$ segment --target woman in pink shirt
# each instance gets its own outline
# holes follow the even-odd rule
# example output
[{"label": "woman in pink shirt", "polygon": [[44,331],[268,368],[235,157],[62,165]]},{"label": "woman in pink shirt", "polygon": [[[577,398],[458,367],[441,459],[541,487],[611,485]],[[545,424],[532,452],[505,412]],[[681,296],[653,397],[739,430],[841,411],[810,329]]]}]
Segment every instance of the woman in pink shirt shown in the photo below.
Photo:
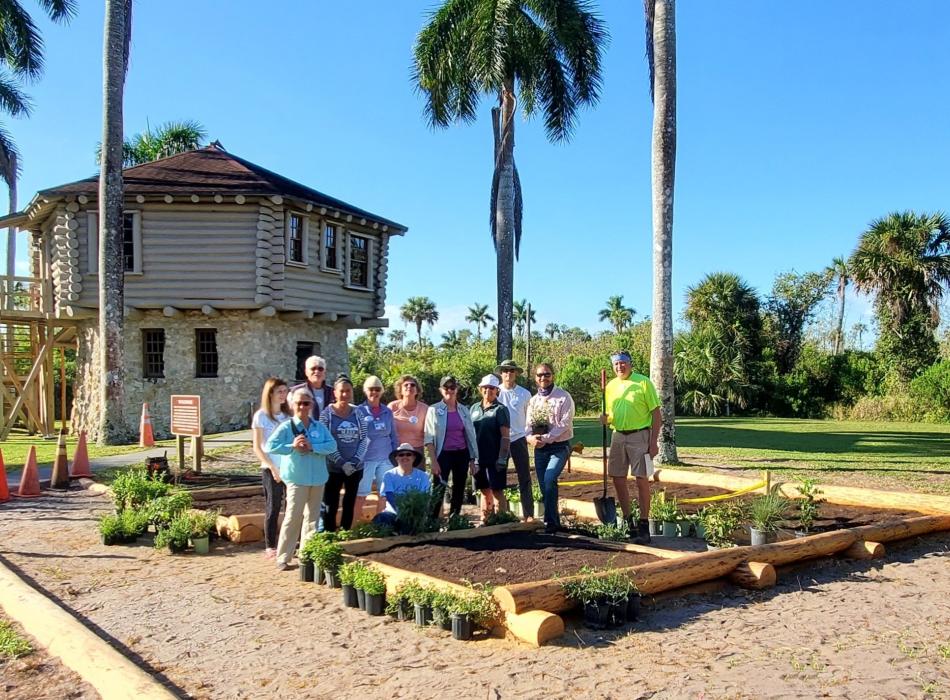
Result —
[{"label": "woman in pink shirt", "polygon": [[397,443],[409,443],[412,447],[422,453],[424,445],[424,426],[428,405],[418,400],[421,393],[421,388],[417,379],[411,375],[406,374],[401,376],[395,384],[394,388],[396,399],[388,405],[393,414]]}]

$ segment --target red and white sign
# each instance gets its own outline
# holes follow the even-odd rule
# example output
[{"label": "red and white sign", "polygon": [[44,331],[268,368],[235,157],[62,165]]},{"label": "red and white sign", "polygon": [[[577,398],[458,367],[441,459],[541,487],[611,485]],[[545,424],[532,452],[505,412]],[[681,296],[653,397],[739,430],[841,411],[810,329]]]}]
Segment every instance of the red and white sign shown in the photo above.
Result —
[{"label": "red and white sign", "polygon": [[171,434],[195,437],[202,437],[202,428],[200,395],[171,395],[171,426],[170,430]]}]

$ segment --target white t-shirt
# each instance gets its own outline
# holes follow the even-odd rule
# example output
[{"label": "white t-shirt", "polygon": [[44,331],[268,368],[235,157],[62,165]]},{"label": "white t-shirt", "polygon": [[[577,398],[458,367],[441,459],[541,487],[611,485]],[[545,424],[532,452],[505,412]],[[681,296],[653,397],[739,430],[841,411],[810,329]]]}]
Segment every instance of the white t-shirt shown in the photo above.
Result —
[{"label": "white t-shirt", "polygon": [[[278,413],[273,420],[264,411],[259,409],[254,415],[252,421],[252,429],[260,428],[263,432],[263,436],[261,442],[262,449],[273,432],[281,423],[289,419],[287,415],[282,412]],[[261,464],[261,469],[270,469],[266,465]]]},{"label": "white t-shirt", "polygon": [[526,428],[528,405],[531,398],[531,392],[517,384],[513,389],[507,389],[502,386],[497,400],[508,409],[510,420],[510,438],[512,442],[526,436],[528,432]]}]

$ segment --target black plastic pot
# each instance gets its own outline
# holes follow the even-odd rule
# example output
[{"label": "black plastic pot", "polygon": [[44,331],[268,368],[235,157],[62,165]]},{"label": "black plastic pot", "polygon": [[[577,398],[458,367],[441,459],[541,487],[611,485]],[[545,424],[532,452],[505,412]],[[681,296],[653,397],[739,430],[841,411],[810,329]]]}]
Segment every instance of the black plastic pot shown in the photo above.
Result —
[{"label": "black plastic pot", "polygon": [[327,569],[324,573],[326,584],[329,587],[334,588],[338,588],[341,586],[337,572],[328,570]]},{"label": "black plastic pot", "polygon": [[610,607],[606,601],[593,601],[584,604],[584,625],[592,629],[607,629],[609,622]]},{"label": "black plastic pot", "polygon": [[453,639],[464,641],[471,640],[473,636],[474,628],[474,623],[469,615],[452,614],[451,619],[451,630]]},{"label": "black plastic pot", "polygon": [[372,616],[380,616],[384,614],[385,608],[385,594],[371,594],[365,593],[365,609],[368,614]]},{"label": "black plastic pot", "polygon": [[313,582],[317,584],[322,584],[325,582],[324,571],[321,569],[314,566],[313,578]]},{"label": "black plastic pot", "polygon": [[452,627],[451,617],[446,609],[433,607],[433,621],[442,629],[446,631],[451,631]]},{"label": "black plastic pot", "polygon": [[361,610],[366,610],[366,601],[365,590],[357,588],[356,591],[358,606]]},{"label": "black plastic pot", "polygon": [[608,621],[607,623],[609,628],[617,628],[621,627],[626,623],[627,615],[627,610],[628,600],[622,600],[618,601],[607,601],[608,613]]},{"label": "black plastic pot", "polygon": [[357,595],[357,590],[351,585],[342,585],[343,602],[344,606],[354,608],[358,607],[359,603]]},{"label": "black plastic pot", "polygon": [[314,582],[314,566],[312,561],[299,560],[298,568],[299,580],[305,582]]},{"label": "black plastic pot", "polygon": [[101,534],[100,538],[103,545],[108,546],[112,546],[116,544],[120,541],[120,535],[113,535],[109,536]]},{"label": "black plastic pot", "polygon": [[400,600],[398,604],[396,617],[400,621],[405,621],[410,620],[413,616],[413,606],[408,600]]},{"label": "black plastic pot", "polygon": [[632,591],[628,594],[626,616],[627,620],[630,622],[638,620],[640,616],[641,602],[641,597],[638,591]]},{"label": "black plastic pot", "polygon": [[415,625],[420,626],[425,626],[431,624],[432,618],[432,611],[431,606],[426,605],[414,604]]}]

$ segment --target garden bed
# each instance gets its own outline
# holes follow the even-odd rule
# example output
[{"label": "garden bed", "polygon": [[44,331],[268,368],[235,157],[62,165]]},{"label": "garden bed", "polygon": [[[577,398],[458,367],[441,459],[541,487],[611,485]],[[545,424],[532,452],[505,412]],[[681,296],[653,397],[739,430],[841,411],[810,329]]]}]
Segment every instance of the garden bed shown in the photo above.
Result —
[{"label": "garden bed", "polygon": [[467,581],[500,585],[550,579],[559,574],[574,574],[584,565],[599,567],[629,567],[660,560],[658,556],[646,553],[620,550],[590,540],[579,538],[571,539],[527,532],[512,532],[486,537],[396,547],[388,551],[364,555],[368,559],[406,570],[410,570],[451,582]]}]

